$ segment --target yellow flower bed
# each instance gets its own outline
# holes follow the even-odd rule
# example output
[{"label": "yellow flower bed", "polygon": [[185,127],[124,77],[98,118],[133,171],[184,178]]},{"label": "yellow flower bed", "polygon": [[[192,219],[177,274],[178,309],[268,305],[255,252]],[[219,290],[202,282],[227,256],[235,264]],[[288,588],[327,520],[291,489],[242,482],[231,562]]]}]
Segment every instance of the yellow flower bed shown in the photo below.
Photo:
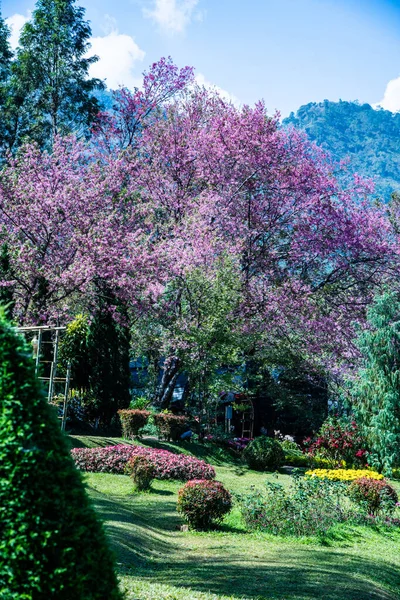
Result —
[{"label": "yellow flower bed", "polygon": [[376,480],[383,480],[383,475],[371,470],[363,469],[314,469],[306,472],[306,476],[333,481],[349,482],[364,477]]}]

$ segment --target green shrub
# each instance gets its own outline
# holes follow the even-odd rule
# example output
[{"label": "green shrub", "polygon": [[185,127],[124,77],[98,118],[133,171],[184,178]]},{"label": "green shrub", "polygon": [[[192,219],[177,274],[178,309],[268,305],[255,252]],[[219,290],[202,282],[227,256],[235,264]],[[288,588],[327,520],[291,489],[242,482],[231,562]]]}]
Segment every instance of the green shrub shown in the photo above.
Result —
[{"label": "green shrub", "polygon": [[247,527],[252,530],[258,529],[277,535],[287,535],[302,536],[311,535],[324,536],[336,524],[349,519],[352,515],[350,503],[346,502],[345,485],[319,480],[309,480],[295,476],[292,480],[292,487],[288,490],[278,483],[267,482],[265,491],[253,490],[249,493],[240,495],[238,499],[242,517]]},{"label": "green shrub", "polygon": [[127,464],[126,470],[133,480],[136,491],[145,491],[150,489],[152,483],[156,476],[157,472],[155,464],[148,458],[144,456],[134,456]]},{"label": "green shrub", "polygon": [[104,533],[90,504],[79,474],[75,468],[57,419],[48,404],[34,375],[34,367],[27,345],[0,316],[0,323],[0,583],[1,597],[8,600],[105,600],[120,600],[120,595]]},{"label": "green shrub", "polygon": [[277,440],[264,436],[260,436],[250,442],[243,452],[244,459],[251,468],[258,470],[275,470],[281,466],[284,462],[285,456],[284,452],[280,444]]},{"label": "green shrub", "polygon": [[130,409],[139,410],[144,410],[148,408],[151,402],[151,400],[146,396],[137,396],[131,401],[130,405]]},{"label": "green shrub", "polygon": [[285,465],[302,468],[301,467],[307,468],[311,464],[308,456],[303,453],[299,450],[285,450]]},{"label": "green shrub", "polygon": [[121,421],[123,438],[128,439],[132,439],[138,436],[139,432],[146,424],[149,418],[151,413],[148,411],[132,409],[133,410],[128,409],[124,410],[119,410],[118,413]]},{"label": "green shrub", "polygon": [[191,528],[199,530],[205,530],[210,528],[213,523],[221,521],[224,516],[231,510],[232,504],[232,499],[230,494],[220,482],[205,480],[193,480],[186,483],[178,492],[178,500],[177,509],[188,523]]},{"label": "green shrub", "polygon": [[297,452],[301,452],[300,446],[293,440],[289,439],[281,439],[283,440],[279,440],[279,442],[285,452],[290,451]]},{"label": "green shrub", "polygon": [[158,430],[159,436],[164,438],[168,440],[177,441],[181,438],[179,437],[188,429],[187,419],[185,416],[181,416],[175,415],[168,413],[161,413],[153,415],[154,423]]},{"label": "green shrub", "polygon": [[356,503],[365,508],[368,513],[375,516],[381,513],[386,514],[390,514],[394,511],[398,498],[396,491],[386,480],[376,480],[365,477],[353,481],[349,488],[349,495]]}]

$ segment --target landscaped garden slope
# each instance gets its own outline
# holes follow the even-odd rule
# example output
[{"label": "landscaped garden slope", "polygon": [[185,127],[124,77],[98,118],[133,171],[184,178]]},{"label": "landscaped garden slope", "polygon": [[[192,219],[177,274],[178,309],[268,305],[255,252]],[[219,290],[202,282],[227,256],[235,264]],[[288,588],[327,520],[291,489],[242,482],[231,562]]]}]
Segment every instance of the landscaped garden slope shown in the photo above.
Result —
[{"label": "landscaped garden slope", "polygon": [[[384,532],[360,526],[340,526],[322,544],[314,539],[298,540],[245,531],[236,508],[227,518],[219,530],[205,533],[182,532],[179,527],[184,523],[176,511],[177,491],[183,484],[175,481],[155,481],[151,493],[134,494],[131,480],[127,476],[97,473],[85,474],[88,491],[100,516],[105,521],[106,529],[116,555],[120,577],[127,591],[127,599],[158,600],[254,600],[272,599],[281,600],[369,600],[373,599],[398,600],[400,596],[400,533],[395,529]],[[232,492],[245,492],[253,485],[262,487],[266,479],[285,484],[289,483],[289,476],[260,473],[246,469],[226,458],[223,464],[214,462],[217,478]],[[94,446],[101,438],[70,437],[72,445]],[[187,453],[198,451],[199,445],[189,444],[181,448]],[[169,449],[180,450],[179,445],[160,444]],[[118,439],[106,439],[106,445],[121,443]],[[204,446],[200,459],[208,451]],[[151,439],[143,444],[156,444]]]}]

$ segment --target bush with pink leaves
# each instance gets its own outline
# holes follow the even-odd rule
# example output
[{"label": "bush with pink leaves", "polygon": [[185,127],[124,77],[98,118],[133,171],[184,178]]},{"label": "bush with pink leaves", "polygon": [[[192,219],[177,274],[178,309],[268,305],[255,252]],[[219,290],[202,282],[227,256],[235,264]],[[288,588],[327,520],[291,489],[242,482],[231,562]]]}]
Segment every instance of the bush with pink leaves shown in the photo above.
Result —
[{"label": "bush with pink leaves", "polygon": [[151,460],[155,466],[157,479],[174,479],[182,481],[188,481],[192,479],[205,479],[210,480],[215,478],[215,469],[206,462],[185,454],[175,454],[168,451],[140,446],[118,445],[100,448],[78,448],[71,451],[72,456],[78,469],[82,471],[92,472],[124,474],[126,466],[129,460],[136,456],[143,456]]}]

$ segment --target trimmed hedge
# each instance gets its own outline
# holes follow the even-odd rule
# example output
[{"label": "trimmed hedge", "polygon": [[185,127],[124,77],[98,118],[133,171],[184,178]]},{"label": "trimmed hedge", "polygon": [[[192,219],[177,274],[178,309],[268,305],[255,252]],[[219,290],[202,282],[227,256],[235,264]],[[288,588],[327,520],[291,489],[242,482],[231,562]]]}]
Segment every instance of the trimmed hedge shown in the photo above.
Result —
[{"label": "trimmed hedge", "polygon": [[206,462],[185,454],[175,454],[166,450],[162,450],[137,446],[119,445],[101,448],[78,448],[70,451],[77,467],[82,471],[124,474],[128,461],[135,456],[143,456],[150,459],[156,467],[156,479],[174,479],[185,481],[192,479],[215,479],[215,469]]},{"label": "trimmed hedge", "polygon": [[251,468],[258,470],[275,470],[284,464],[285,454],[279,442],[275,439],[264,436],[260,436],[251,441],[243,452],[244,459]]},{"label": "trimmed hedge", "polygon": [[121,422],[122,428],[122,434],[125,439],[132,439],[138,436],[139,432],[147,423],[151,413],[149,411],[134,409],[131,410],[127,409],[125,410],[119,410],[118,413]]},{"label": "trimmed hedge", "polygon": [[187,417],[183,416],[174,415],[169,413],[158,413],[153,416],[155,425],[159,432],[159,436],[164,438],[168,440],[177,441],[179,440],[181,435],[187,430],[188,426]]},{"label": "trimmed hedge", "polygon": [[87,496],[79,474],[75,468],[53,410],[47,403],[40,386],[34,375],[34,366],[26,344],[0,315],[0,572],[0,596],[6,600],[105,600],[120,600],[121,598],[105,536]]}]

